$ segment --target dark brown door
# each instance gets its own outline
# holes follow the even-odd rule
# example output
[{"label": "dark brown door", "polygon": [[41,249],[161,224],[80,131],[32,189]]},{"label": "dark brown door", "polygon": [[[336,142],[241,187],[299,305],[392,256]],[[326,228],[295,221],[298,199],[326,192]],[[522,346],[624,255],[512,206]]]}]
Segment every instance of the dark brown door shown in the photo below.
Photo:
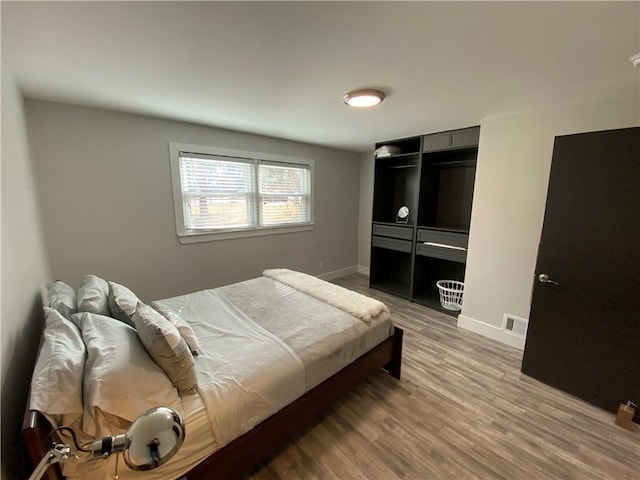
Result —
[{"label": "dark brown door", "polygon": [[623,129],[556,137],[554,147],[542,236],[538,252],[530,318],[522,367],[524,373],[610,411],[616,411],[619,404],[628,400],[640,402],[640,128]]}]

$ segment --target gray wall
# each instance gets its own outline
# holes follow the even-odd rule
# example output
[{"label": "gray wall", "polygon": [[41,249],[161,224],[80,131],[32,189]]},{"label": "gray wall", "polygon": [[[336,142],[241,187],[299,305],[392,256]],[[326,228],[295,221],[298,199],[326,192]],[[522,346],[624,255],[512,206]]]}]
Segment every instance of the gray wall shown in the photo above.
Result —
[{"label": "gray wall", "polygon": [[[277,139],[143,116],[55,103],[29,100],[26,104],[29,133],[38,186],[42,201],[43,222],[53,276],[77,287],[83,275],[92,273],[126,284],[147,301],[244,280],[259,275],[263,269],[271,267],[289,267],[315,275],[345,269],[355,269],[357,262],[359,179],[358,154]],[[176,236],[170,174],[168,145],[172,141],[310,158],[315,159],[315,227],[313,231],[181,245]]]},{"label": "gray wall", "polygon": [[372,208],[374,184],[374,157],[373,150],[360,154],[360,195],[359,212],[358,235],[358,268],[359,272],[369,275],[370,271],[370,253],[372,218]]},{"label": "gray wall", "polygon": [[20,431],[27,395],[43,322],[40,289],[50,278],[40,221],[36,191],[33,179],[32,167],[27,138],[22,97],[8,68],[2,64],[2,114],[1,215],[1,281],[2,285],[1,308],[2,353],[1,378],[2,431],[1,438],[2,478],[27,478],[30,472],[25,449]]}]

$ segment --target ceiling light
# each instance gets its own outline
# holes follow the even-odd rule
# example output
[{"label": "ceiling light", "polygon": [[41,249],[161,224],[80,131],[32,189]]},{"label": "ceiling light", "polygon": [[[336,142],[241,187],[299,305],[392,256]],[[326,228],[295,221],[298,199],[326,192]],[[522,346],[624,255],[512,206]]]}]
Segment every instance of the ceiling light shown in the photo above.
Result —
[{"label": "ceiling light", "polygon": [[384,92],[376,89],[359,89],[346,93],[343,98],[344,103],[349,106],[358,107],[371,107],[379,104],[384,100],[385,96]]},{"label": "ceiling light", "polygon": [[639,68],[640,68],[640,53],[639,53],[630,57],[629,59],[632,63],[634,67]]}]

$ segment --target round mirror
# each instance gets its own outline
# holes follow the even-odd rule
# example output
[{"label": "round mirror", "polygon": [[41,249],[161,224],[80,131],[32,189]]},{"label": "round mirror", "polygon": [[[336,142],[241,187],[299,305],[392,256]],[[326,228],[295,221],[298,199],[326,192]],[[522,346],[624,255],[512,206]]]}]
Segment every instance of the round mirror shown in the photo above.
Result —
[{"label": "round mirror", "polygon": [[397,218],[403,219],[407,218],[409,214],[409,208],[406,206],[402,206],[398,211],[397,216],[399,217]]},{"label": "round mirror", "polygon": [[182,419],[176,411],[168,407],[155,407],[142,414],[133,422],[127,433],[128,447],[123,454],[126,465],[133,470],[150,470],[156,468],[165,463],[178,451],[184,441],[185,431]]}]

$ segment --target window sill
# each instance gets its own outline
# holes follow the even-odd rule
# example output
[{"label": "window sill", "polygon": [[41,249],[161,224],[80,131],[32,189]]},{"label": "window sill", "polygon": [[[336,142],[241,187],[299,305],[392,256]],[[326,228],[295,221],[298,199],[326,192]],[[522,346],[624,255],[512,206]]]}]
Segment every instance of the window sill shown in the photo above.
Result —
[{"label": "window sill", "polygon": [[303,225],[263,228],[259,228],[248,230],[241,230],[218,232],[188,233],[178,234],[178,238],[181,244],[188,244],[224,240],[242,238],[263,236],[268,235],[292,233],[306,231],[310,231],[314,229],[314,224],[307,224]]}]

